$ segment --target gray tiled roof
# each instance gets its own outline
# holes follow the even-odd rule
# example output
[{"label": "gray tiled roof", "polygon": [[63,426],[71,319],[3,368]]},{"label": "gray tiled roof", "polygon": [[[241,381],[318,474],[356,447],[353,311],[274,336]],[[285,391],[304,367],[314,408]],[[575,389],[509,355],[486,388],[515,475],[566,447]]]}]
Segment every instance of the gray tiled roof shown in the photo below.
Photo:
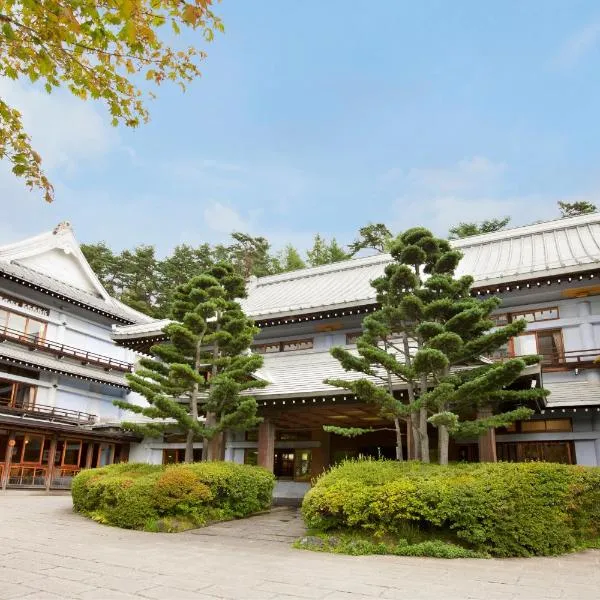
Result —
[{"label": "gray tiled roof", "polygon": [[[345,371],[341,366],[338,360],[333,357],[328,350],[316,351],[315,350],[276,353],[264,355],[264,366],[255,373],[256,377],[267,381],[268,385],[264,388],[253,390],[249,392],[258,399],[265,398],[278,398],[310,396],[326,396],[344,394],[344,390],[322,383],[326,379],[339,379],[354,381],[365,377],[375,383],[382,384],[382,380],[377,377],[368,377],[361,373],[353,371]],[[401,380],[393,375],[392,382],[395,389],[406,389],[406,384]],[[539,372],[539,365],[533,365],[525,370],[523,374],[530,375]],[[457,369],[465,369],[470,367],[457,367]],[[355,354],[357,350],[349,348]]]},{"label": "gray tiled roof", "polygon": [[600,384],[586,381],[569,381],[565,382],[557,382],[547,383],[544,387],[551,392],[546,401],[547,408],[569,408],[591,406],[600,406]]},{"label": "gray tiled roof", "polygon": [[[519,281],[524,279],[574,273],[600,267],[600,212],[589,215],[556,220],[468,238],[451,242],[464,256],[457,271],[458,275],[469,274],[474,277],[476,287]],[[257,320],[331,310],[346,309],[375,303],[375,292],[371,285],[372,280],[382,275],[385,267],[391,260],[387,253],[251,280],[248,287],[248,297],[240,301],[247,315]],[[115,332],[124,337],[130,332],[134,338],[138,331],[138,326],[116,327]],[[143,336],[153,334],[151,326],[144,326]],[[164,327],[164,321],[157,321],[154,334]]]},{"label": "gray tiled roof", "polygon": [[153,319],[125,305],[114,298],[104,299],[39,272],[15,261],[9,262],[0,261],[0,272],[19,279],[31,284],[50,291],[97,310],[134,323],[154,323]]},{"label": "gray tiled roof", "polygon": [[[475,287],[508,283],[525,279],[572,273],[600,266],[600,212],[589,215],[556,220],[453,241],[452,245],[464,254],[457,271],[457,275],[473,275]],[[260,319],[323,310],[332,310],[375,302],[375,292],[369,282],[382,275],[385,267],[392,260],[388,254],[382,254],[256,279],[249,286],[247,299],[241,302],[248,316]]]}]

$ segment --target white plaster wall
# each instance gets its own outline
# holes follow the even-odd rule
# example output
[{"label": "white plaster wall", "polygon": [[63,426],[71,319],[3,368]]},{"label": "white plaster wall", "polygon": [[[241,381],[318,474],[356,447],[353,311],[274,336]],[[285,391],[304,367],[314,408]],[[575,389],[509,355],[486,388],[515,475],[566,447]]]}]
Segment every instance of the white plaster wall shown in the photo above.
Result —
[{"label": "white plaster wall", "polygon": [[42,254],[20,259],[21,263],[49,276],[67,283],[77,288],[91,293],[98,296],[98,292],[93,285],[92,282],[82,269],[78,261],[72,254],[68,254],[59,248],[46,251]]},{"label": "white plaster wall", "polygon": [[121,417],[121,410],[112,403],[118,397],[114,396],[105,396],[91,392],[68,387],[60,384],[56,390],[55,406],[62,408],[90,413],[98,416],[104,420],[119,420]]},{"label": "white plaster wall", "polygon": [[599,466],[597,451],[598,440],[582,440],[580,441],[575,441],[575,447],[576,463],[580,465],[589,466]]},{"label": "white plaster wall", "polygon": [[130,463],[162,464],[162,449],[152,448],[152,444],[161,441],[159,440],[146,438],[140,443],[133,443],[130,445],[129,460]]},{"label": "white plaster wall", "polygon": [[125,361],[132,361],[132,352],[126,348],[117,346],[111,338],[111,327],[107,326],[87,320],[77,315],[66,313],[61,314],[64,327],[63,339],[56,341],[102,355]]}]

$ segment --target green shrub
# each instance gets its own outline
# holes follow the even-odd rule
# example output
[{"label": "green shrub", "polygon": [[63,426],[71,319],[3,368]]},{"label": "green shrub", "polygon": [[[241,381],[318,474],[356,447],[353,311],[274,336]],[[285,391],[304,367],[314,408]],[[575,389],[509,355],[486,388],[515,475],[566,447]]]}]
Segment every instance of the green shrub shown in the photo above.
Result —
[{"label": "green shrub", "polygon": [[83,471],[74,478],[72,492],[74,510],[91,517],[100,522],[125,528],[153,531],[175,531],[205,524],[210,521],[241,518],[270,507],[274,480],[273,475],[262,468],[230,463],[197,463],[166,466],[138,464],[121,464]]},{"label": "green shrub", "polygon": [[[600,469],[545,463],[494,463],[460,464],[443,467],[415,462],[405,463],[366,460],[346,462],[321,476],[305,497],[302,508],[304,519],[309,527],[322,531],[355,529],[375,535],[402,536],[409,526],[416,527],[431,538],[458,543],[469,550],[499,556],[553,555],[596,543],[600,535]],[[410,550],[399,548],[399,552],[427,552],[440,557],[446,550],[427,546],[429,539],[419,548],[412,544]]]}]

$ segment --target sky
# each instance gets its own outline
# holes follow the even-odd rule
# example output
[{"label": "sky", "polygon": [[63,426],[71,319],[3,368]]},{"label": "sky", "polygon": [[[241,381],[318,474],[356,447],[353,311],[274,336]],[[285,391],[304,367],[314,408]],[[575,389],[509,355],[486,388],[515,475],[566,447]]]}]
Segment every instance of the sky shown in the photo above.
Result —
[{"label": "sky", "polygon": [[151,122],[137,129],[113,128],[102,104],[81,101],[65,93],[46,94],[27,82],[0,81],[0,95],[18,108],[56,188],[56,200],[50,205],[12,176],[6,164],[0,164],[0,245],[52,229],[58,222],[69,220],[81,242],[105,241],[116,250],[153,243],[162,255],[181,243],[226,242],[232,230],[266,236],[277,249],[288,243],[306,249],[316,231],[346,244],[369,222],[384,222],[395,232],[421,224],[444,236],[453,224],[511,215],[513,226],[556,217],[558,200],[600,202],[600,7],[597,1],[558,0],[494,1],[375,0],[365,3],[336,0],[224,0],[215,6],[227,29],[210,44],[197,41],[208,53],[202,76],[183,93],[175,86],[160,86],[157,99],[149,103]]}]

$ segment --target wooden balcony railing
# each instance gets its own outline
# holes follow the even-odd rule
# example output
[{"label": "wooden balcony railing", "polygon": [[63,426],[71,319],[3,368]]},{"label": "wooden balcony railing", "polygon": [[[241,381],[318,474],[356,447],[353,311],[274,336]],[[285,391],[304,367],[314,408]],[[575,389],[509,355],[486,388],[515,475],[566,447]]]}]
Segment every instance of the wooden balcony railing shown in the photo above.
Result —
[{"label": "wooden balcony railing", "polygon": [[600,356],[600,349],[591,349],[587,350],[576,350],[560,352],[556,352],[551,354],[542,354],[542,366],[546,368],[567,369],[573,369],[577,368],[582,369],[595,368],[599,368],[600,364],[595,362]]},{"label": "wooden balcony railing", "polygon": [[0,413],[18,414],[24,416],[29,416],[62,423],[77,425],[92,425],[99,419],[96,415],[80,411],[38,404],[18,406],[11,405],[7,400],[0,399]]},{"label": "wooden balcony railing", "polygon": [[[560,369],[564,370],[577,369],[600,368],[600,349],[590,349],[586,350],[577,350],[549,353],[541,353],[538,355],[542,357],[541,364],[544,369]],[[500,361],[512,358],[518,358],[519,355],[507,355],[505,356],[492,356],[491,359]],[[599,362],[596,362],[597,358]]]},{"label": "wooden balcony railing", "polygon": [[25,346],[31,350],[37,350],[49,353],[59,358],[67,357],[75,360],[79,362],[83,365],[89,364],[102,367],[106,370],[116,370],[126,372],[131,372],[134,366],[130,363],[105,356],[67,345],[40,339],[36,335],[28,334],[6,327],[0,327],[0,341],[10,341]]}]

